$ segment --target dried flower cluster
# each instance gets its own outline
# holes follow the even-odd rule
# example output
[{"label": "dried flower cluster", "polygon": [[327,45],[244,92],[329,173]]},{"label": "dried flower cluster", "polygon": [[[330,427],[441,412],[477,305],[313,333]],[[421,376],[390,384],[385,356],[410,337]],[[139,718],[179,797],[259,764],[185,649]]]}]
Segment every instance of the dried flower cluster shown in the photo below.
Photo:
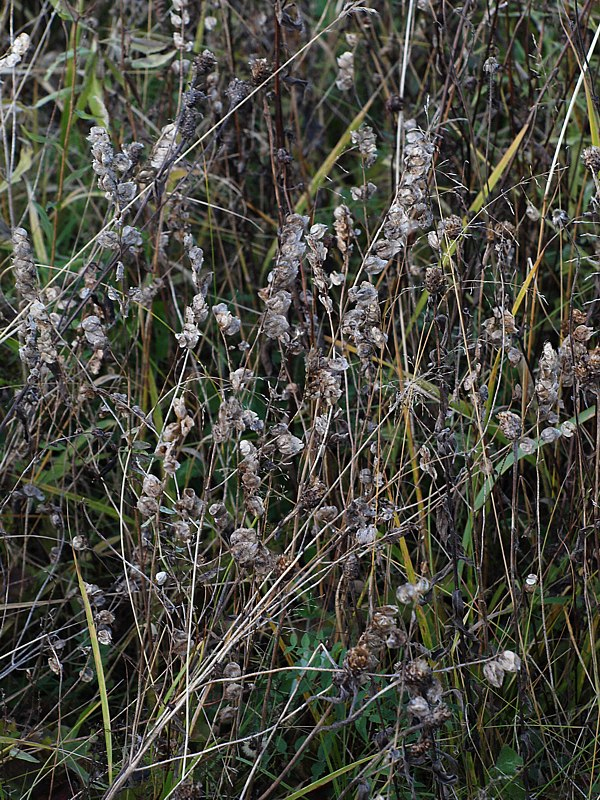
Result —
[{"label": "dried flower cluster", "polygon": [[176,458],[177,453],[183,442],[194,425],[192,417],[190,416],[183,399],[179,397],[173,401],[172,409],[177,420],[166,425],[160,436],[159,442],[155,451],[155,455],[163,461],[163,468],[167,474],[174,474],[180,465]]},{"label": "dried flower cluster", "polygon": [[12,234],[13,250],[13,266],[16,290],[20,300],[20,306],[26,313],[24,320],[20,323],[19,331],[22,344],[19,351],[20,357],[27,370],[31,382],[37,383],[49,369],[55,371],[59,363],[59,357],[54,343],[55,335],[52,317],[48,312],[39,291],[36,267],[27,233],[23,228],[16,228]]},{"label": "dried flower cluster", "polygon": [[440,681],[435,677],[431,668],[425,658],[419,658],[408,663],[404,670],[404,680],[411,699],[407,703],[406,709],[408,714],[419,722],[422,727],[419,741],[409,747],[409,755],[414,759],[419,759],[427,753],[433,743],[433,732],[443,726],[451,717],[450,709],[442,699],[443,693]]},{"label": "dried flower cluster", "polygon": [[369,379],[373,379],[375,374],[375,366],[373,362],[373,357],[380,352],[387,342],[387,335],[381,330],[381,314],[377,290],[371,283],[363,281],[360,285],[349,290],[348,295],[349,300],[354,304],[354,308],[347,311],[344,316],[341,329],[343,334],[355,344],[363,372]]},{"label": "dried flower cluster", "polygon": [[550,343],[546,342],[543,348],[543,353],[539,360],[538,373],[535,385],[535,391],[539,410],[540,418],[554,424],[558,421],[558,416],[555,410],[559,395],[559,385],[560,363],[559,356]]},{"label": "dried flower cluster", "polygon": [[[597,384],[600,377],[600,348],[589,348],[588,343],[594,334],[594,330],[589,326],[585,324],[585,318],[583,314],[574,314],[574,326],[572,332],[568,334],[559,348],[559,356],[562,386],[573,386],[576,379],[581,385]],[[575,325],[575,321],[581,323]]]},{"label": "dried flower cluster", "polygon": [[377,151],[376,136],[372,128],[366,124],[362,124],[359,129],[351,132],[351,140],[353,144],[357,146],[365,167],[367,168],[373,165],[377,158]]},{"label": "dried flower cluster", "polygon": [[15,38],[6,54],[0,58],[0,74],[7,73],[13,70],[20,62],[30,46],[30,36],[26,33],[21,33]]},{"label": "dried flower cluster", "polygon": [[428,228],[433,220],[428,197],[428,182],[434,154],[434,146],[428,134],[420,129],[415,120],[411,119],[405,123],[405,147],[403,163],[404,168],[401,177],[395,201],[389,210],[384,229],[386,238],[405,244],[409,235],[421,228]]},{"label": "dried flower cluster", "polygon": [[164,489],[163,482],[154,475],[150,474],[144,477],[143,484],[143,493],[138,500],[137,507],[143,517],[147,518],[156,515],[159,510],[159,502]]},{"label": "dried flower cluster", "polygon": [[263,516],[265,509],[263,500],[258,493],[261,486],[262,480],[260,474],[260,466],[258,450],[251,442],[244,440],[240,442],[240,452],[243,457],[238,466],[239,472],[244,494],[244,503],[246,511],[249,515],[257,517]]},{"label": "dried flower cluster", "polygon": [[174,29],[173,34],[173,42],[176,49],[182,51],[190,51],[193,46],[193,41],[187,39],[186,36],[190,22],[190,15],[188,9],[188,0],[172,0],[172,8],[170,12],[170,22]]},{"label": "dried flower cluster", "polygon": [[248,430],[258,433],[262,432],[264,424],[256,412],[248,409],[244,409],[237,397],[231,397],[223,400],[220,406],[217,419],[213,426],[212,432],[213,440],[216,444],[225,442]]},{"label": "dried flower cluster", "polygon": [[196,292],[190,305],[186,306],[184,327],[182,332],[176,336],[180,347],[192,349],[197,345],[201,335],[200,326],[205,322],[208,316],[209,310],[206,300],[211,273],[201,274],[204,257],[203,252],[195,243],[191,234],[185,234],[184,239],[184,245],[192,268],[192,279]]},{"label": "dried flower cluster", "polygon": [[521,667],[521,660],[514,652],[505,650],[483,665],[483,674],[490,684],[496,688],[501,688],[506,673],[515,673],[519,671]]},{"label": "dried flower cluster", "polygon": [[92,166],[97,176],[99,188],[103,190],[107,199],[115,206],[117,218],[119,217],[122,209],[134,199],[137,191],[136,183],[130,179],[133,168],[137,165],[143,145],[135,142],[129,145],[124,145],[120,153],[115,154],[107,132],[103,127],[93,126],[87,138],[91,142]]},{"label": "dried flower cluster", "polygon": [[[4,36],[0,63],[4,142],[0,248],[10,220],[13,252],[0,292],[8,364],[2,376],[1,463],[0,588],[4,597],[0,681],[9,675],[3,731],[8,759],[18,759],[31,731],[56,744],[75,707],[90,708],[89,729],[104,730],[88,611],[113,677],[105,686],[111,708],[131,708],[143,696],[149,707],[113,738],[114,774],[107,772],[108,730],[67,764],[75,793],[89,766],[89,786],[106,786],[112,800],[139,776],[139,792],[270,798],[336,773],[338,794],[378,798],[388,793],[461,798],[485,775],[484,793],[537,792],[536,774],[551,786],[550,761],[536,744],[546,723],[571,717],[551,705],[566,696],[559,677],[579,668],[577,723],[596,699],[592,647],[563,648],[589,627],[597,575],[597,437],[600,355],[595,336],[598,302],[600,147],[583,147],[580,162],[563,169],[556,120],[504,101],[526,95],[550,108],[561,100],[548,80],[553,53],[573,69],[562,45],[545,39],[524,94],[517,59],[532,37],[514,38],[515,24],[537,31],[539,8],[496,17],[479,3],[440,17],[443,4],[420,0],[396,20],[391,5],[326,4],[323,13],[291,3],[240,3],[126,0],[114,14],[86,17],[84,61],[40,57],[58,18],[64,29],[53,42],[69,42],[78,25],[49,3],[27,36],[19,3]],[[12,731],[7,712],[35,698],[36,684],[72,687],[50,703],[31,702],[26,730]],[[554,739],[550,757],[589,793],[587,750],[579,777],[565,752],[578,735]],[[500,754],[506,743],[523,757],[516,773],[504,776]],[[65,64],[78,89],[75,106],[59,87]],[[344,759],[362,759],[364,750],[374,761],[353,778]],[[99,119],[83,140],[75,112]],[[85,581],[85,614],[72,603],[78,579]],[[100,191],[81,192],[81,163]],[[39,120],[46,137],[30,136],[29,120]],[[585,125],[586,117],[568,110],[569,125]],[[449,53],[461,80],[443,71]],[[460,755],[472,738],[478,754]],[[526,672],[513,648],[532,661]],[[47,155],[61,146],[58,168]],[[53,753],[57,776],[65,755]],[[111,69],[96,79],[94,63]],[[193,755],[207,750],[216,764]]]},{"label": "dried flower cluster", "polygon": [[354,86],[354,54],[350,51],[346,51],[337,58],[338,72],[335,83],[338,89],[345,92],[352,90]]},{"label": "dried flower cluster", "polygon": [[387,605],[376,609],[368,626],[359,639],[357,645],[349,649],[344,660],[344,668],[353,679],[358,679],[360,684],[364,673],[374,670],[379,662],[381,651],[385,648],[396,649],[406,643],[406,634],[397,627],[398,610],[395,606]]},{"label": "dried flower cluster", "polygon": [[238,528],[231,534],[230,543],[230,552],[237,565],[245,572],[252,572],[258,577],[265,577],[274,567],[274,560],[273,556],[266,546],[259,540],[257,532],[249,528]]}]

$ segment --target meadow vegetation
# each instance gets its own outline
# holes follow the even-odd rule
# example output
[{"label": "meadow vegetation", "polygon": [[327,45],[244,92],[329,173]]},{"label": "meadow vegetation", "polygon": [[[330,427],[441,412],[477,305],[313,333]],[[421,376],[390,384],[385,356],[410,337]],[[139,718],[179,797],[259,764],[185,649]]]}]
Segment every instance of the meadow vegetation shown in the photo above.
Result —
[{"label": "meadow vegetation", "polygon": [[539,800],[600,797],[599,541],[600,537],[600,307],[600,14],[595,0],[464,0],[462,5],[444,0],[253,0],[44,0],[35,4],[6,0],[0,8],[0,509],[0,800],[95,798],[287,800]]}]

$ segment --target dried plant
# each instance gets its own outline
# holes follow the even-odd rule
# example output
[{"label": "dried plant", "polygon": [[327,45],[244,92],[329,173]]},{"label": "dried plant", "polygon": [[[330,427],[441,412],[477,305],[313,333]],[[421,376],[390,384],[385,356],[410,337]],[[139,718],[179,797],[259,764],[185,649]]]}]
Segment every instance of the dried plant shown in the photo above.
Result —
[{"label": "dried plant", "polygon": [[395,4],[159,2],[27,5],[8,0],[0,29],[0,219],[2,345],[0,586],[2,797],[226,797],[261,800],[307,795],[380,800],[597,797],[600,789],[594,738],[600,693],[595,642],[600,560],[600,497],[598,292],[600,165],[594,67],[599,38],[589,2],[555,9],[543,4],[408,2],[400,15]]}]

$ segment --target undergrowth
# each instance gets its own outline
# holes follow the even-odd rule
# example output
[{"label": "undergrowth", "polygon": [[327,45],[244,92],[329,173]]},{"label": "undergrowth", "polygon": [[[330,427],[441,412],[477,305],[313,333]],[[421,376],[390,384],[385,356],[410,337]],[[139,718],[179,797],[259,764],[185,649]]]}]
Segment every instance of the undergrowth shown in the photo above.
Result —
[{"label": "undergrowth", "polygon": [[600,796],[598,624],[600,497],[598,298],[600,158],[597,3],[418,0],[357,2],[72,0],[6,1],[0,11],[1,269],[0,798],[354,798],[358,800],[592,798]]}]

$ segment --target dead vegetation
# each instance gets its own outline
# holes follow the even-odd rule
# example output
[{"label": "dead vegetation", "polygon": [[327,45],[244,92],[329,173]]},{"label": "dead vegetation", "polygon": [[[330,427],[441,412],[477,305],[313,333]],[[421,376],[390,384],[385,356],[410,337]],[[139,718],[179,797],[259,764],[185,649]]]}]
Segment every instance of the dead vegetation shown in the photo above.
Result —
[{"label": "dead vegetation", "polygon": [[600,127],[598,83],[600,23],[594,3],[374,2],[135,2],[44,2],[35,10],[11,0],[0,10],[1,212],[7,233],[0,242],[2,335],[0,479],[2,484],[0,798],[297,798],[537,800],[598,797],[598,600],[600,469],[598,303]]}]

